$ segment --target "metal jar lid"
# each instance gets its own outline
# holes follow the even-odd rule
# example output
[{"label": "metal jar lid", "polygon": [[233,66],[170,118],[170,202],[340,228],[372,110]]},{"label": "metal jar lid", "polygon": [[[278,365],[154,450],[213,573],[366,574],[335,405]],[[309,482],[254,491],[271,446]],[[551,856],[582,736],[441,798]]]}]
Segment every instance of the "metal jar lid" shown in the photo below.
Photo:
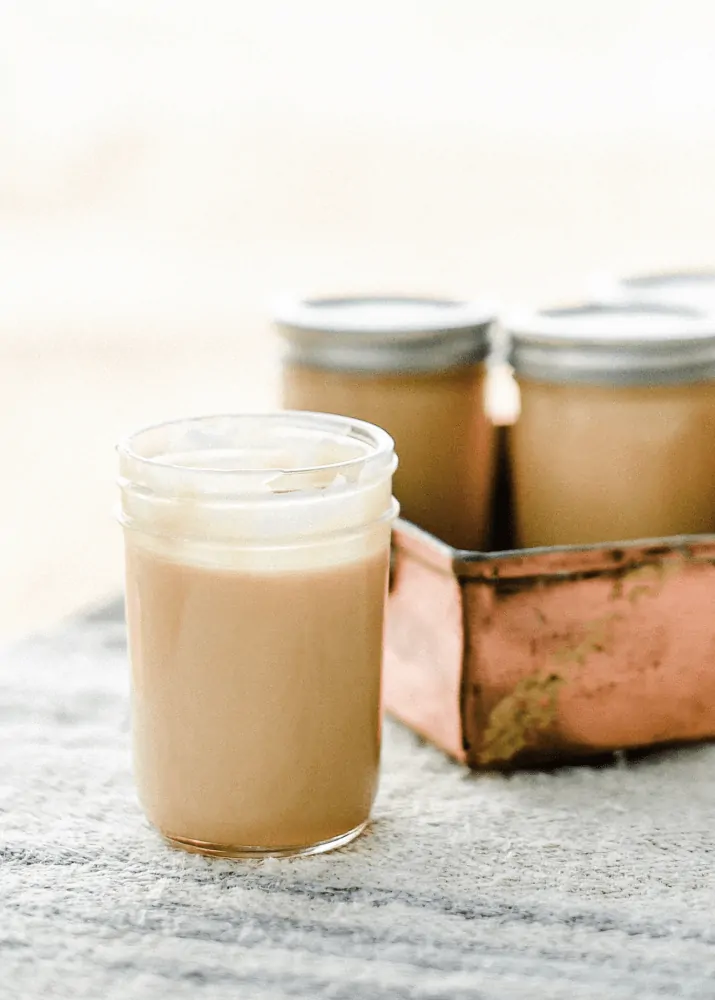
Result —
[{"label": "metal jar lid", "polygon": [[510,359],[517,375],[548,382],[612,385],[643,385],[698,382],[715,378],[715,319],[693,309],[654,303],[621,303],[617,304],[590,304],[508,316],[503,323],[511,338]]},{"label": "metal jar lid", "polygon": [[288,342],[288,361],[315,368],[365,373],[384,373],[437,371],[476,363],[484,359],[489,351],[489,331],[494,318],[493,311],[479,305],[458,300],[386,295],[304,299],[281,302],[274,311],[274,321],[280,334]]},{"label": "metal jar lid", "polygon": [[715,271],[680,271],[634,276],[613,282],[607,295],[607,301],[621,301],[654,302],[691,308],[706,312],[715,312]]}]

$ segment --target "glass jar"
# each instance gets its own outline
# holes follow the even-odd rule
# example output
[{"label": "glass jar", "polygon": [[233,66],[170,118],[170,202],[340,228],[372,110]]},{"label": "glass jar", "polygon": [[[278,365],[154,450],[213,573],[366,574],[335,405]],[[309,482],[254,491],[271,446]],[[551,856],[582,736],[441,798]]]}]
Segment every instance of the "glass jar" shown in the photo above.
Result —
[{"label": "glass jar", "polygon": [[276,326],[288,344],[283,371],[283,403],[287,408],[335,412],[367,420],[385,428],[395,440],[400,462],[394,487],[404,517],[457,548],[476,549],[484,547],[487,535],[494,474],[494,429],[485,409],[485,378],[492,314],[483,308],[451,300],[368,296],[351,298],[303,300],[283,304],[276,313]]},{"label": "glass jar", "polygon": [[666,272],[632,276],[624,279],[606,278],[594,281],[594,292],[599,301],[614,303],[625,302],[662,304],[693,309],[706,313],[715,313],[715,271],[682,271],[680,272]]},{"label": "glass jar", "polygon": [[510,317],[505,321],[512,338],[510,354],[521,395],[521,413],[511,433],[511,459],[518,542],[525,547],[619,541],[715,531],[715,322],[694,311],[674,306],[633,304],[589,305]]},{"label": "glass jar", "polygon": [[380,740],[380,685],[383,620],[391,526],[397,511],[390,484],[396,463],[392,440],[384,431],[363,422],[322,414],[289,412],[262,416],[225,416],[188,419],[141,430],[119,446],[121,514],[126,544],[126,600],[132,670],[134,764],[140,798],[149,820],[172,844],[207,854],[235,857],[317,853],[348,843],[366,827],[377,784]]}]

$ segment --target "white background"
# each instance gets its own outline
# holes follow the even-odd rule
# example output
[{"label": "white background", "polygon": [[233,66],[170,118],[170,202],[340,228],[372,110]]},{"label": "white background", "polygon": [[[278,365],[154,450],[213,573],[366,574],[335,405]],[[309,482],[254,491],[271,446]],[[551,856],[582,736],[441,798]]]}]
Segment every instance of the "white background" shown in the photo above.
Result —
[{"label": "white background", "polygon": [[267,304],[283,290],[420,290],[496,298],[505,303],[543,303],[580,297],[592,272],[715,264],[715,5],[709,0],[359,0],[232,0],[61,0],[0,0],[0,437],[5,489],[0,497],[0,634],[16,634],[113,589],[120,581],[120,543],[109,514],[113,498],[113,440],[142,421],[201,410],[271,406],[275,393],[276,352],[267,327]]}]

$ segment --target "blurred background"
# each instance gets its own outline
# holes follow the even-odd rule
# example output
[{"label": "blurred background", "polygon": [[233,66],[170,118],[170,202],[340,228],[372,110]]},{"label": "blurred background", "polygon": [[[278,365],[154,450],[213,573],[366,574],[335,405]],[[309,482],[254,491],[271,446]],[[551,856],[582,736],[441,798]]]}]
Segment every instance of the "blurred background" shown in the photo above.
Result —
[{"label": "blurred background", "polygon": [[267,323],[271,300],[281,292],[402,291],[487,297],[507,305],[551,303],[581,297],[590,274],[714,264],[715,249],[715,6],[711,0],[500,0],[260,0],[121,0],[0,0],[0,445],[4,462],[0,502],[0,639],[10,638],[114,592],[121,584],[121,539],[113,518],[116,437],[143,423],[201,411],[265,409],[275,403],[277,350]]}]

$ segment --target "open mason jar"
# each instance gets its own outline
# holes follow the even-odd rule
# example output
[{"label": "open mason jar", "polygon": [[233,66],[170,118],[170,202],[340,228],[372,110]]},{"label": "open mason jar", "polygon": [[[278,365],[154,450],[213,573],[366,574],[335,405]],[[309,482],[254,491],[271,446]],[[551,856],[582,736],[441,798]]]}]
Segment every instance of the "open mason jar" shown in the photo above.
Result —
[{"label": "open mason jar", "polygon": [[134,769],[140,798],[150,822],[173,844],[198,852],[235,857],[313,853],[344,845],[366,826],[377,785],[380,741],[380,684],[383,620],[391,525],[398,510],[390,486],[396,463],[392,439],[383,430],[362,422],[324,414],[288,412],[261,416],[219,416],[182,420],[142,430],[119,445],[121,512],[126,544],[126,597],[132,671]]}]

